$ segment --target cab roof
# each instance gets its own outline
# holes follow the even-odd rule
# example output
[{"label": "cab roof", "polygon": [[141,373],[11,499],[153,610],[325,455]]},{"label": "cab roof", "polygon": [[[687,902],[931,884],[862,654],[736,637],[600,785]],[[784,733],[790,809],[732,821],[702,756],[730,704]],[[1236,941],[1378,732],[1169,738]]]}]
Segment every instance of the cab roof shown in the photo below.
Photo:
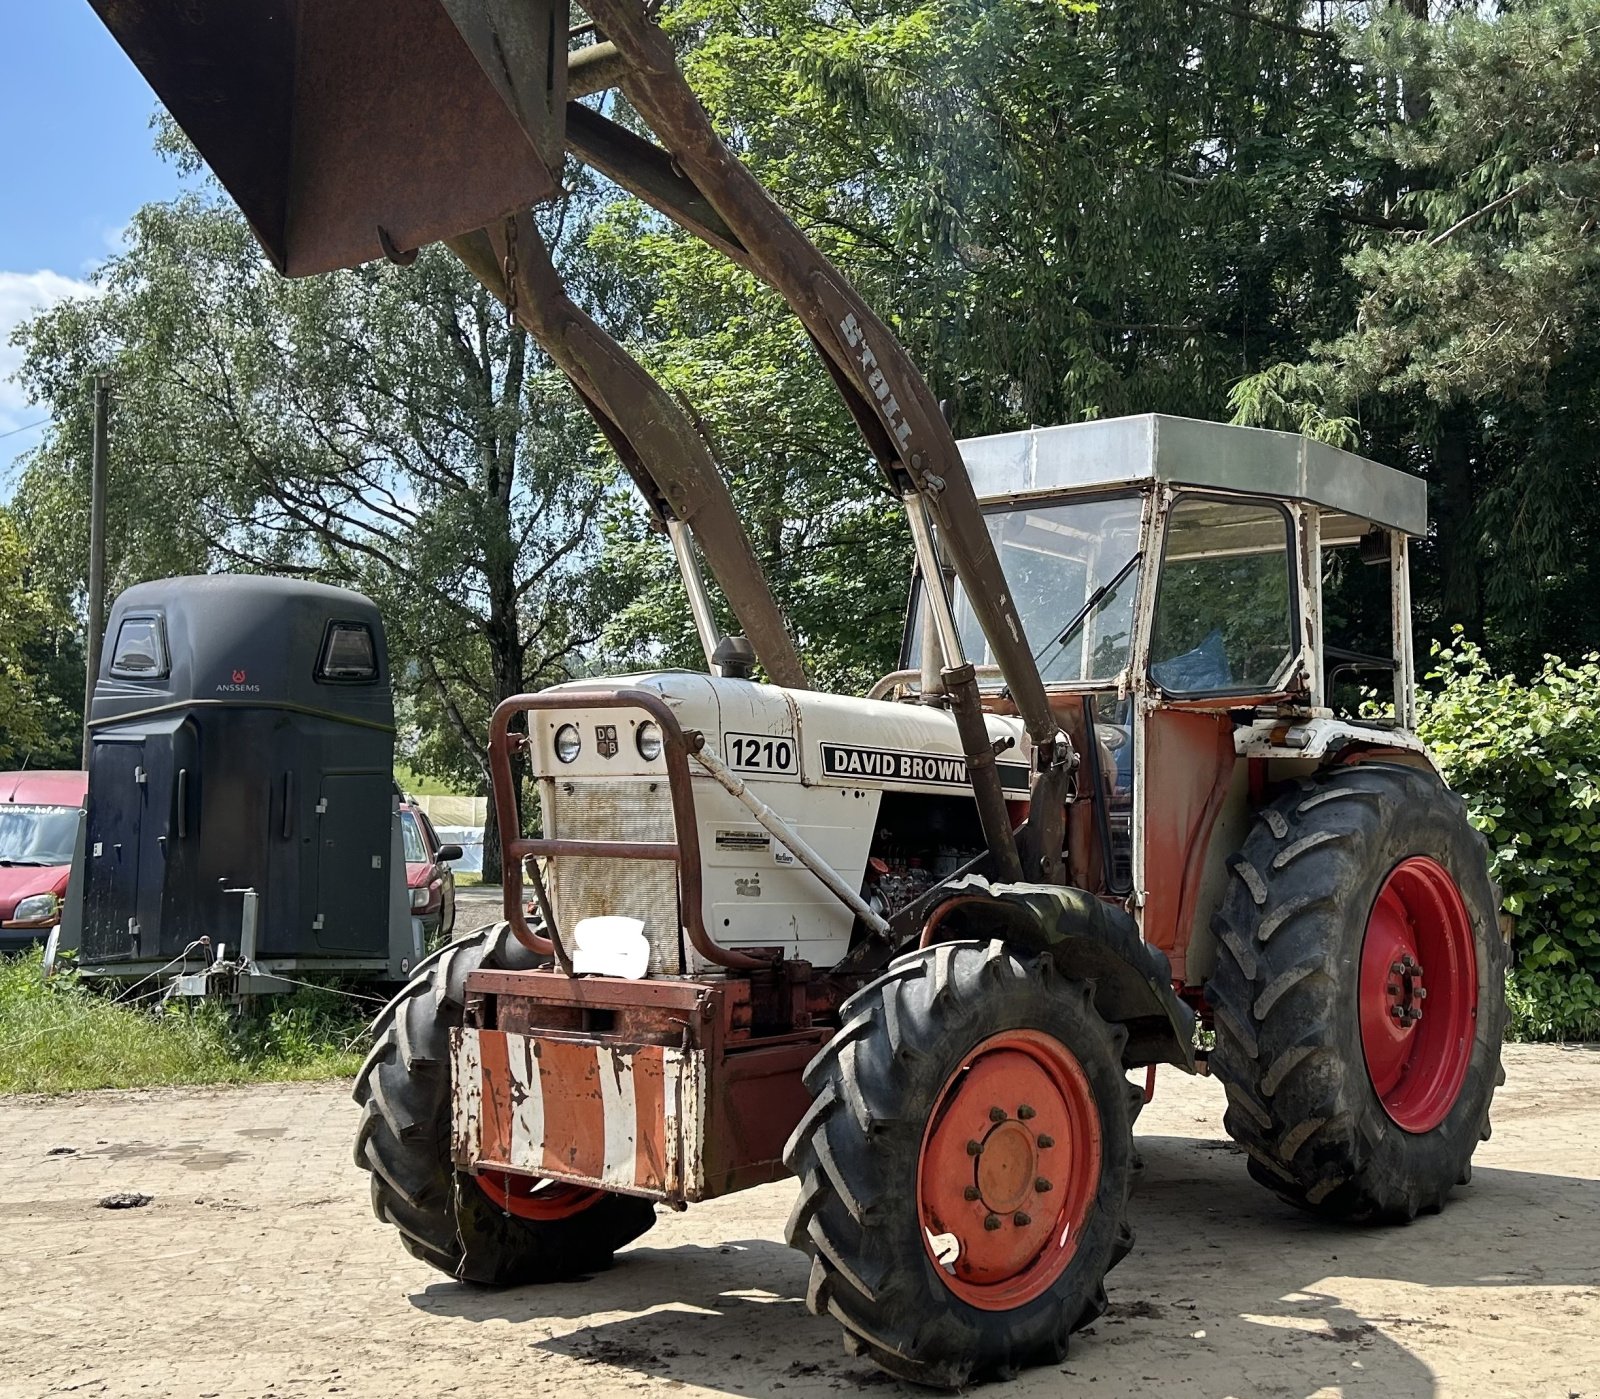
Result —
[{"label": "cab roof", "polygon": [[1420,478],[1297,434],[1149,413],[961,440],[958,444],[980,501],[990,502],[1026,496],[1157,482],[1301,500],[1416,537],[1427,531],[1426,486]]}]

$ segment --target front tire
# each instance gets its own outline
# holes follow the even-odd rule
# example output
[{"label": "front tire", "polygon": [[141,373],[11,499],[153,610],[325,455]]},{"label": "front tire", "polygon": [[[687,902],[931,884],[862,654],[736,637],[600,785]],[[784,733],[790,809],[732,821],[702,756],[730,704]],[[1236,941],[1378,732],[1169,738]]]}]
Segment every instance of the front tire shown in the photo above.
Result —
[{"label": "front tire", "polygon": [[355,1165],[370,1172],[373,1214],[398,1230],[403,1247],[416,1258],[460,1280],[495,1286],[558,1280],[601,1270],[611,1265],[614,1252],[650,1228],[656,1216],[649,1200],[508,1176],[478,1178],[455,1169],[450,1142],[450,1030],[464,1023],[466,976],[480,968],[526,969],[534,960],[502,922],[445,946],[419,965],[412,978],[373,1023],[374,1046],[357,1077],[352,1096],[363,1109],[354,1147]]},{"label": "front tire", "polygon": [[1098,1317],[1106,1305],[1103,1277],[1132,1247],[1125,1211],[1132,1173],[1131,1126],[1142,1096],[1123,1076],[1119,1055],[1127,1032],[1100,1019],[1088,984],[1062,980],[1050,959],[1019,955],[995,943],[947,943],[908,954],[843,1005],[841,1029],[805,1071],[814,1102],[786,1147],[785,1160],[800,1181],[800,1195],[788,1224],[788,1241],[814,1258],[806,1304],[843,1324],[847,1348],[903,1379],[947,1387],[1063,1357],[1070,1333]]},{"label": "front tire", "polygon": [[1431,773],[1400,766],[1366,764],[1317,774],[1263,809],[1241,852],[1229,861],[1232,878],[1214,927],[1219,939],[1218,965],[1207,993],[1215,1014],[1217,1046],[1210,1065],[1227,1090],[1226,1131],[1248,1151],[1251,1175],[1291,1203],[1340,1220],[1402,1222],[1440,1207],[1451,1188],[1470,1179],[1470,1158],[1487,1131],[1506,1017],[1504,983],[1507,954],[1481,836],[1468,824],[1464,804]]}]

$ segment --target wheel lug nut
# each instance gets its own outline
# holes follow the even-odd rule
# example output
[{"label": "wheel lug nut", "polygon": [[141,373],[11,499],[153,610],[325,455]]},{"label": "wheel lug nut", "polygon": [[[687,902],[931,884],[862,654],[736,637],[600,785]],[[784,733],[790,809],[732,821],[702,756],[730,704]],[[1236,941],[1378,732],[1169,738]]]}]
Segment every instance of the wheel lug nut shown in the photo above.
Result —
[{"label": "wheel lug nut", "polygon": [[1397,961],[1391,964],[1390,971],[1394,974],[1402,974],[1405,968],[1403,964]]},{"label": "wheel lug nut", "polygon": [[1036,1139],[1036,1144],[1039,1149],[1048,1149],[1054,1146],[1054,1138],[1046,1134],[1039,1134]]},{"label": "wheel lug nut", "polygon": [[[1406,1013],[1404,1008],[1399,1006],[1394,1006],[1389,1009],[1391,1017],[1403,1020],[1406,1018]],[[971,1144],[969,1144],[969,1152],[971,1149]]]},{"label": "wheel lug nut", "polygon": [[984,1149],[982,1143],[975,1140],[969,1140],[966,1146],[967,1153],[971,1156],[975,1157],[981,1154]]},{"label": "wheel lug nut", "polygon": [[997,1214],[989,1213],[984,1220],[984,1227],[986,1231],[996,1231],[1001,1228],[1002,1221]]},{"label": "wheel lug nut", "polygon": [[968,1201],[975,1201],[981,1198],[981,1193],[976,1186],[966,1186],[963,1192],[964,1199]]},{"label": "wheel lug nut", "polygon": [[1414,989],[1413,993],[1416,999],[1425,999],[1428,993],[1425,988],[1418,987]]},{"label": "wheel lug nut", "polygon": [[1028,1105],[1024,1104],[1018,1107],[1018,1118],[1022,1120],[1028,1120],[1032,1118],[1036,1115],[1035,1109]]},{"label": "wheel lug nut", "polygon": [[1025,1212],[1019,1211],[1013,1215],[1013,1224],[1018,1227],[1027,1227],[1031,1222],[1031,1216]]},{"label": "wheel lug nut", "polygon": [[1038,1193],[1046,1193],[1052,1190],[1052,1182],[1043,1177],[1037,1177],[1034,1183],[1034,1190]]},{"label": "wheel lug nut", "polygon": [[989,1109],[989,1117],[990,1121],[997,1123],[1005,1121],[1007,1116],[1003,1108],[996,1106]]},{"label": "wheel lug nut", "polygon": [[1386,987],[1387,993],[1392,996],[1397,996],[1400,992],[1400,987],[1394,983],[1389,983]]}]

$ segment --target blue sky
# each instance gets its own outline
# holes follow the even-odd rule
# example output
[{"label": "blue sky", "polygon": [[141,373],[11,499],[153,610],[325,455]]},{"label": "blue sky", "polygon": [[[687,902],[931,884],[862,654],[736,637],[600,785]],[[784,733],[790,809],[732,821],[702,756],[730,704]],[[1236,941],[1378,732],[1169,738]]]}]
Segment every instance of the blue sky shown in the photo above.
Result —
[{"label": "blue sky", "polygon": [[6,197],[0,201],[0,435],[0,484],[0,501],[12,494],[17,454],[38,443],[41,429],[15,430],[44,416],[9,379],[19,358],[8,344],[12,328],[34,310],[81,291],[87,274],[117,248],[121,231],[140,204],[171,197],[180,186],[175,171],[152,152],[149,122],[157,100],[85,0],[0,0],[0,131],[7,132]]}]

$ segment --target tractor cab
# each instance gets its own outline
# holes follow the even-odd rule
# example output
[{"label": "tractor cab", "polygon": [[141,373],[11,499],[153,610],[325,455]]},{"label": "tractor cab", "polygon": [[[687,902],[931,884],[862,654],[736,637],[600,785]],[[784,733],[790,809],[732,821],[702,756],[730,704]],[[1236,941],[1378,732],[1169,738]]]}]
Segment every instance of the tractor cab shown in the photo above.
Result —
[{"label": "tractor cab", "polygon": [[[1177,977],[1196,979],[1186,963],[1192,933],[1203,944],[1221,884],[1205,852],[1220,831],[1232,848],[1269,783],[1321,765],[1343,749],[1421,754],[1414,723],[1407,543],[1426,532],[1426,490],[1420,479],[1298,435],[1156,415],[1145,415],[967,439],[960,447],[1054,711],[1081,758],[1068,824],[1070,882],[1130,904],[1148,940],[1169,953]],[[937,688],[937,634],[925,624],[923,588],[917,579],[900,670],[880,683],[876,694],[924,692]],[[964,591],[956,586],[953,603],[967,656],[979,664],[993,659]],[[1008,697],[992,665],[984,679],[987,708],[1005,712]]]}]

